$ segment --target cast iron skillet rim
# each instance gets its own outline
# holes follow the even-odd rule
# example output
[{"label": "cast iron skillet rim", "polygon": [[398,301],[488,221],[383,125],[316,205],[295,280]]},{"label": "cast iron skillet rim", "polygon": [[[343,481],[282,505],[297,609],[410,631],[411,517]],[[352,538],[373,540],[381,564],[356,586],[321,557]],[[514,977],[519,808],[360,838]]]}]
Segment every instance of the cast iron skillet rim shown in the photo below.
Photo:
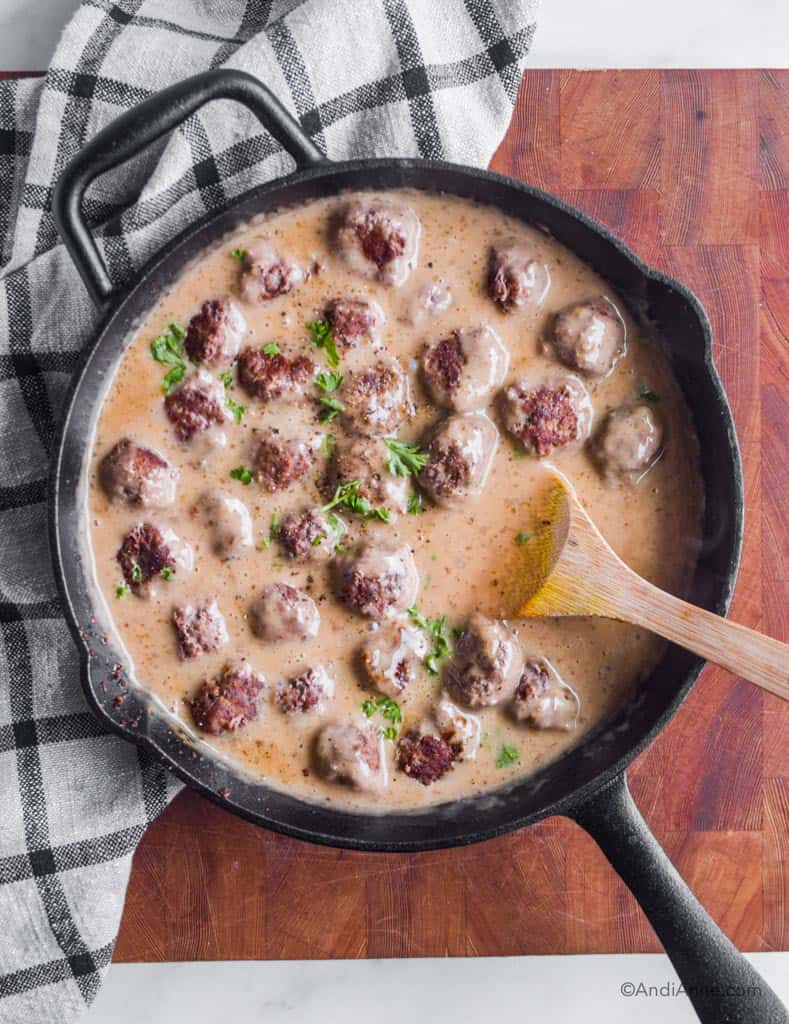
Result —
[{"label": "cast iron skillet rim", "polygon": [[[49,487],[49,538],[56,566],[55,580],[69,627],[79,648],[81,684],[93,712],[110,731],[152,753],[171,772],[208,799],[255,824],[285,835],[317,844],[366,852],[419,852],[473,844],[511,832],[548,817],[565,814],[607,786],[655,739],[685,700],[706,662],[701,658],[693,658],[683,682],[648,732],[641,735],[626,753],[584,785],[537,812],[462,834],[428,839],[384,842],[344,835],[338,836],[268,818],[265,813],[234,803],[231,797],[224,797],[174,761],[169,752],[150,737],[114,720],[99,702],[91,685],[89,648],[73,606],[66,581],[60,539],[59,491],[60,475],[67,430],[90,357],[102,339],[110,321],[121,315],[125,303],[146,285],[147,279],[191,238],[217,219],[231,217],[235,210],[259,196],[269,195],[294,184],[348,172],[363,172],[377,168],[427,171],[434,169],[481,182],[496,182],[562,211],[611,245],[645,277],[682,296],[701,325],[704,343],[704,363],[729,435],[733,491],[742,498],[743,490],[742,466],[734,425],[725,392],[712,359],[711,330],[705,310],[693,292],[676,279],[649,266],[604,225],[554,195],[506,175],[442,161],[386,158],[323,163],[253,188],[190,225],[150,259],[127,288],[114,292],[102,306],[103,315],[93,341],[82,355],[68,392]],[[741,556],[743,529],[743,500],[733,507],[731,554],[720,584],[716,611],[725,615],[733,595]],[[331,812],[331,806],[318,805],[321,810]]]}]

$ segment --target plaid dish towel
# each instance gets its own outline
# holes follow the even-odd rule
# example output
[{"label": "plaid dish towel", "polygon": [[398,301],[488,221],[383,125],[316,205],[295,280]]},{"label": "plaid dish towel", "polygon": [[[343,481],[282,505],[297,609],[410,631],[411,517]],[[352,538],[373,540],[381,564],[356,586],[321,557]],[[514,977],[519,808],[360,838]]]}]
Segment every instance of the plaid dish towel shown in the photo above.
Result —
[{"label": "plaid dish towel", "polygon": [[[119,113],[173,82],[210,67],[231,66],[256,74],[292,110],[319,147],[331,158],[397,155],[447,159],[485,167],[507,127],[534,28],[534,0],[85,0],[65,31],[45,78],[0,82],[0,1020],[5,1024],[67,1024],[95,997],[111,958],[134,849],[145,831],[180,787],[167,772],[131,746],[103,732],[82,701],[77,653],[59,609],[46,542],[46,483],[60,405],[79,353],[94,330],[97,314],[57,235],[50,210],[53,184],[81,145]],[[93,185],[85,206],[115,283],[127,281],[161,245],[195,219],[255,185],[287,173],[292,162],[243,108],[224,104],[204,109],[168,139]]]}]

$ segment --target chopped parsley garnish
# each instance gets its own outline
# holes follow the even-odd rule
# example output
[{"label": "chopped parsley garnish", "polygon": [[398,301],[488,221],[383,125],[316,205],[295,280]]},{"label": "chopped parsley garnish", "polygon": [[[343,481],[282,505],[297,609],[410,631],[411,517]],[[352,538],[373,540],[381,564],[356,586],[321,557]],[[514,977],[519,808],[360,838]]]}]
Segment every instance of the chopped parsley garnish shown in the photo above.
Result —
[{"label": "chopped parsley garnish", "polygon": [[520,751],[515,747],[504,744],[499,750],[495,763],[497,768],[501,769],[515,763],[520,760]]},{"label": "chopped parsley garnish", "polygon": [[643,384],[639,389],[638,393],[640,398],[651,403],[655,403],[659,401],[659,397],[657,393],[649,387]]},{"label": "chopped parsley garnish", "polygon": [[115,587],[115,595],[116,599],[120,599],[124,597],[131,592],[129,587],[124,584],[122,584]]},{"label": "chopped parsley garnish", "polygon": [[334,532],[336,537],[335,550],[340,553],[344,552],[344,548],[340,542],[342,537],[347,532],[347,526],[339,517],[332,512],[327,515],[327,521]]},{"label": "chopped parsley garnish", "polygon": [[402,712],[400,707],[395,701],[388,697],[383,697],[376,699],[366,699],[360,707],[364,715],[369,718],[378,713],[386,720],[393,724],[380,731],[387,740],[393,740],[397,737],[399,725],[402,721]]},{"label": "chopped parsley garnish", "polygon": [[333,456],[336,446],[336,436],[332,433],[328,433],[324,435],[320,445],[322,453],[329,459]]},{"label": "chopped parsley garnish", "polygon": [[518,545],[522,545],[537,535],[533,532],[519,532],[515,537],[515,541]]},{"label": "chopped parsley garnish", "polygon": [[271,356],[276,356],[281,354],[281,349],[275,340],[264,345],[261,350],[264,355]]},{"label": "chopped parsley garnish", "polygon": [[356,480],[338,485],[332,499],[320,509],[324,512],[328,512],[337,507],[343,507],[354,513],[363,516],[366,520],[377,519],[389,524],[391,518],[391,513],[386,507],[373,507],[369,501],[358,493],[360,482]]},{"label": "chopped parsley garnish", "polygon": [[233,385],[233,379],[231,371],[224,371],[219,378],[226,389],[225,404],[234,416],[236,423],[240,424],[246,411],[246,406],[236,402],[227,392]]},{"label": "chopped parsley garnish", "polygon": [[343,379],[343,375],[336,372],[322,372],[315,378],[316,387],[324,393],[318,398],[322,408],[318,418],[322,422],[330,422],[345,409],[344,404],[332,394],[341,386]]},{"label": "chopped parsley garnish", "polygon": [[242,465],[231,469],[229,474],[230,478],[239,481],[245,485],[249,485],[253,479],[253,475],[251,471],[248,467]]},{"label": "chopped parsley garnish", "polygon": [[150,349],[151,355],[157,362],[171,367],[163,379],[162,390],[166,395],[175,384],[182,380],[186,372],[187,366],[184,356],[184,347],[183,342],[187,332],[184,327],[177,323],[170,323],[165,330],[151,342]]},{"label": "chopped parsley garnish", "polygon": [[280,520],[279,512],[274,512],[272,515],[270,528],[268,534],[261,539],[260,546],[265,549],[269,549],[279,530]]},{"label": "chopped parsley garnish", "polygon": [[403,477],[411,475],[416,476],[426,464],[428,459],[427,454],[421,451],[418,447],[407,442],[386,438],[384,442],[390,453],[387,462],[387,469],[390,474]]},{"label": "chopped parsley garnish", "polygon": [[241,248],[235,248],[230,251],[229,255],[240,262],[242,262],[247,259],[248,254],[248,250]]},{"label": "chopped parsley garnish", "polygon": [[424,666],[430,675],[439,675],[438,660],[452,653],[452,647],[450,641],[450,635],[456,635],[454,630],[450,631],[446,615],[430,619],[426,619],[418,610],[417,605],[413,605],[407,610],[412,622],[427,633],[434,643],[432,649],[424,659]]},{"label": "chopped parsley garnish", "polygon": [[420,492],[414,491],[409,495],[407,503],[407,513],[413,515],[418,515],[424,511],[423,500]]},{"label": "chopped parsley garnish", "polygon": [[519,447],[514,447],[512,450],[512,456],[514,460],[521,460],[526,458],[526,453]]},{"label": "chopped parsley garnish", "polygon": [[307,328],[310,332],[312,346],[324,350],[329,366],[335,369],[339,366],[340,358],[337,349],[333,331],[330,322],[324,319],[320,319],[307,323]]},{"label": "chopped parsley garnish", "polygon": [[137,563],[133,563],[131,571],[131,578],[133,582],[140,582],[142,579],[142,567]]},{"label": "chopped parsley garnish", "polygon": [[246,406],[238,403],[228,396],[226,396],[226,406],[232,413],[237,424],[240,424],[246,411]]},{"label": "chopped parsley garnish", "polygon": [[168,566],[163,566],[160,571],[160,575],[165,581],[170,582],[174,578],[176,574],[176,570]]}]

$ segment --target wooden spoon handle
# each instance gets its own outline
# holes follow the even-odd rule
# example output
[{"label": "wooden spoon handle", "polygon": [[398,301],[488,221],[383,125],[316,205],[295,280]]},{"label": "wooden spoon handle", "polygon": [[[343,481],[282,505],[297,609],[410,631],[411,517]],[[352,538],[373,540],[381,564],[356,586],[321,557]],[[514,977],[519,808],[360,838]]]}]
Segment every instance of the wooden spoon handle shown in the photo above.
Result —
[{"label": "wooden spoon handle", "polygon": [[618,617],[646,628],[674,642],[785,699],[789,699],[789,645],[771,638],[674,597],[633,574],[629,587],[624,588],[622,601],[616,601]]}]

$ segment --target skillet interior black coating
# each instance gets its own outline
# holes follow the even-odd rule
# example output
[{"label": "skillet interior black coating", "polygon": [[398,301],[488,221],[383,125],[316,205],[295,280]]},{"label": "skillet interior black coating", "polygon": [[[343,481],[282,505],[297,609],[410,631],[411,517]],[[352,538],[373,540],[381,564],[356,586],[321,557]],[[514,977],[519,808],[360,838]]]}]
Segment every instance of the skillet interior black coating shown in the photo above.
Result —
[{"label": "skillet interior black coating", "polygon": [[86,691],[92,706],[111,728],[152,748],[184,780],[244,816],[267,827],[316,842],[358,849],[412,851],[479,841],[565,810],[617,773],[656,735],[684,698],[703,665],[700,659],[672,646],[651,677],[618,712],[585,736],[577,747],[528,778],[499,791],[418,812],[381,815],[350,813],[329,806],[311,805],[237,774],[233,768],[184,740],[144,694],[132,688],[118,706],[117,664],[125,659],[100,637],[109,629],[83,551],[88,529],[83,490],[77,486],[107,379],[114,372],[129,335],[160,293],[169,288],[186,264],[234,227],[265,211],[348,190],[407,187],[446,192],[495,205],[507,213],[546,230],[612,283],[638,318],[650,320],[666,342],[675,373],[692,412],[699,439],[706,496],[704,539],[690,599],[720,614],[726,611],[736,575],[742,530],[742,486],[738,448],[728,404],[710,357],[710,327],[696,298],[676,282],[648,269],[604,228],[553,198],[514,180],[475,170],[421,161],[389,160],[326,164],[249,193],[223,213],[190,229],[160,254],[106,320],[97,343],[79,375],[68,412],[53,490],[53,536],[64,600],[79,636],[90,634],[89,655],[84,642]]}]

